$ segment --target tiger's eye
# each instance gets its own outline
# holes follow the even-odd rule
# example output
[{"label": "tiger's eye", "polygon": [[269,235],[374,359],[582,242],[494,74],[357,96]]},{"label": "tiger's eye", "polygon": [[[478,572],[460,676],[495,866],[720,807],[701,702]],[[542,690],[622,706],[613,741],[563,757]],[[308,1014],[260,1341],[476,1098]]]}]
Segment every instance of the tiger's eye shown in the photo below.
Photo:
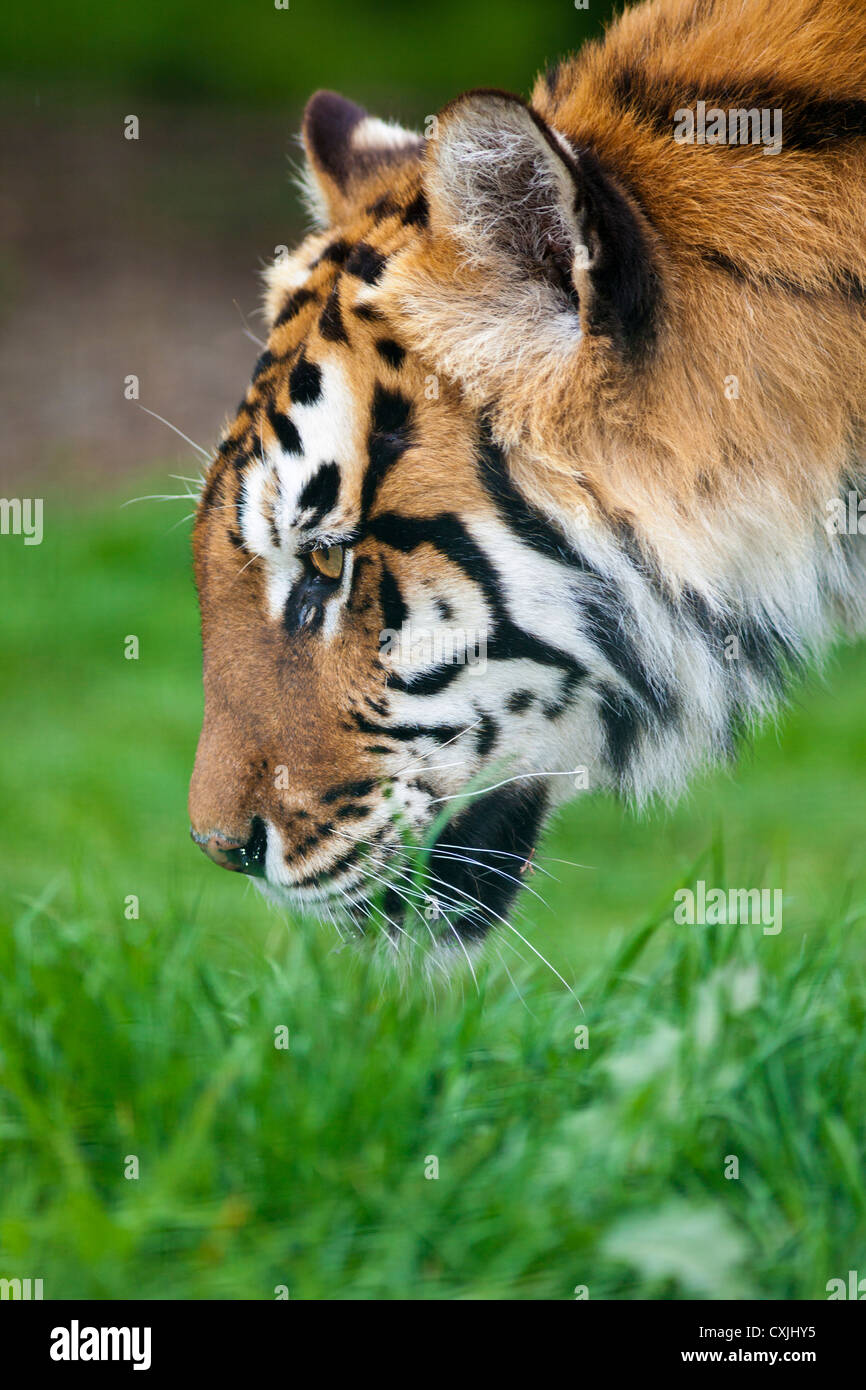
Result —
[{"label": "tiger's eye", "polygon": [[309,557],[313,566],[321,576],[332,581],[338,580],[342,575],[344,560],[344,549],[342,545],[334,545],[326,547],[320,547],[309,552]]}]

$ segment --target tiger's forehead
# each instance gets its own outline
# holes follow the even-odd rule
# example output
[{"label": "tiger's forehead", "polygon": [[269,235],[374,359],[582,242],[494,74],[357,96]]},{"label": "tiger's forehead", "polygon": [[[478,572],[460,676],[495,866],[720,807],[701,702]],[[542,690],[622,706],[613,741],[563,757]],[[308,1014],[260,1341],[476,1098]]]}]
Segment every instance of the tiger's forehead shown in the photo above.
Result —
[{"label": "tiger's forehead", "polygon": [[354,542],[368,534],[371,517],[385,511],[449,510],[457,505],[477,505],[479,488],[473,465],[474,417],[456,388],[430,374],[431,366],[404,344],[384,308],[387,265],[426,234],[426,204],[417,180],[405,177],[398,193],[392,188],[377,195],[351,223],[309,236],[293,254],[281,258],[266,272],[269,335],[241,404],[223,439],[205,485],[197,517],[194,548],[202,560],[206,546],[213,562],[237,570],[226,547],[234,548],[242,565],[262,560],[280,592],[297,572],[303,552],[315,546]]},{"label": "tiger's forehead", "polygon": [[[266,347],[254,366],[251,382],[234,425],[251,436],[254,454],[258,432],[258,456],[271,459],[286,478],[299,476],[299,459],[309,464],[331,457],[349,470],[360,458],[360,421],[366,411],[379,366],[405,356],[389,336],[387,325],[375,305],[376,285],[390,255],[363,233],[351,243],[345,234],[310,237],[290,259],[273,267],[268,276],[268,306],[272,325]],[[375,233],[375,225],[361,230]]]},{"label": "tiger's forehead", "polygon": [[223,438],[204,485],[202,511],[217,495],[225,502],[226,476],[251,474],[245,490],[262,492],[263,482],[252,475],[265,469],[285,501],[299,492],[324,463],[338,465],[343,483],[355,479],[357,493],[367,457],[366,438],[379,396],[407,387],[406,354],[376,306],[377,284],[390,258],[419,234],[423,219],[411,196],[399,203],[384,195],[373,201],[351,225],[309,236],[293,254],[278,258],[266,273],[266,313],[271,326],[267,343],[253,369],[251,382]]}]

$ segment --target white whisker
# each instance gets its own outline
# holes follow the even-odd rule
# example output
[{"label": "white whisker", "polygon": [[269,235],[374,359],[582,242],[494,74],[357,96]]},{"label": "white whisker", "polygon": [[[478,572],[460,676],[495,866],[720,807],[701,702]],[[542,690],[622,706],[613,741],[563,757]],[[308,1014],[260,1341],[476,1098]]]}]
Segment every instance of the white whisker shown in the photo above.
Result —
[{"label": "white whisker", "polygon": [[253,563],[257,560],[263,560],[263,555],[257,552],[253,552],[250,558],[241,568],[234,577],[233,582]]},{"label": "white whisker", "polygon": [[546,909],[550,910],[550,906],[544,898],[524,880],[516,877],[492,865],[486,864],[473,856],[444,852],[437,843],[431,852],[444,859],[470,864],[503,877],[519,888],[523,888],[537,898]]},{"label": "white whisker", "polygon": [[[568,991],[576,1000],[582,1011],[582,1006],[573,991],[564,978],[548,960],[503,916],[463,889],[448,883],[435,874],[430,873],[428,868],[425,875],[429,881],[446,890],[443,896],[448,904],[459,909],[463,905],[459,899],[454,899],[453,891],[459,892],[466,902],[471,902],[482,909],[482,914],[486,913],[491,915],[515,934],[560,981]],[[414,884],[415,881],[408,872],[373,856],[367,856],[374,862],[385,868],[391,873],[408,880]],[[337,830],[336,833],[351,841],[354,838],[344,831]],[[354,842],[364,844],[368,846],[374,843],[356,837]],[[416,888],[414,888],[414,896],[431,896]],[[391,883],[387,886],[392,886],[398,893],[402,898],[407,890],[402,893],[395,884]],[[372,877],[379,878],[370,871]],[[438,895],[433,895],[437,901],[438,903]],[[470,969],[472,969],[470,960]]]},{"label": "white whisker", "polygon": [[157,494],[145,495],[130,499],[121,504],[121,509],[133,504],[149,500],[170,501],[183,500],[187,501],[192,500],[197,500],[195,494],[187,492],[180,494]]},{"label": "white whisker", "polygon": [[535,771],[518,774],[487,786],[473,790],[467,790],[447,796],[433,798],[433,803],[453,800],[463,797],[472,797],[486,794],[491,791],[519,780],[539,777],[544,778],[558,776],[575,776],[575,769],[569,769],[561,771]]},{"label": "white whisker", "polygon": [[[510,857],[522,865],[527,862],[527,856],[508,851],[494,849],[483,846],[453,844],[436,840],[434,848],[488,854],[495,855],[499,857]],[[536,859],[532,859],[532,866],[556,882],[560,881]]]},{"label": "white whisker", "polygon": [[[443,749],[476,727],[483,722],[483,715],[471,724],[468,725],[443,743],[438,745],[436,751]],[[410,764],[406,764],[395,772],[394,776],[398,776],[407,771],[411,772],[424,770],[424,765],[417,768],[411,768]],[[422,759],[433,755],[433,749],[430,754],[421,754]],[[419,738],[424,736],[423,728],[418,735]],[[383,726],[383,727],[387,733],[387,726]]]},{"label": "white whisker", "polygon": [[201,446],[196,443],[182,431],[162,416],[139,403],[139,408],[165,425],[201,454],[209,464],[211,460],[211,454]]},{"label": "white whisker", "polygon": [[255,335],[249,327],[246,317],[241,308],[237,300],[233,299],[233,303],[241,319],[243,332],[252,342],[262,349],[266,349],[266,342]]},{"label": "white whisker", "polygon": [[345,938],[338,924],[331,908],[330,904],[326,902],[324,905],[327,910],[328,916],[341,942],[345,945]]},{"label": "white whisker", "polygon": [[[508,929],[514,933],[559,980],[576,1001],[583,1012],[583,1007],[579,999],[562,975],[530,941],[521,934],[513,924],[472,895],[463,890],[467,898],[471,900],[485,912],[491,914]],[[430,875],[430,881],[440,883],[446,888],[451,886],[434,875]]]},{"label": "white whisker", "polygon": [[[426,901],[429,896],[417,888],[409,889],[402,888],[393,881],[375,873],[367,868],[369,876],[386,887],[394,891],[401,900],[414,911],[425,924],[434,946],[438,947],[438,943],[429,922],[416,905],[410,901],[410,896],[423,897]],[[479,987],[476,974],[464,942],[457,931],[444,909],[440,909],[450,930],[464,954],[478,992]],[[372,855],[367,857],[393,874],[415,884],[408,873]],[[450,904],[458,908],[461,903],[452,898]],[[384,911],[380,908],[387,921],[396,926]],[[343,832],[337,831],[347,838],[351,838]],[[365,844],[370,842],[360,841]]]}]

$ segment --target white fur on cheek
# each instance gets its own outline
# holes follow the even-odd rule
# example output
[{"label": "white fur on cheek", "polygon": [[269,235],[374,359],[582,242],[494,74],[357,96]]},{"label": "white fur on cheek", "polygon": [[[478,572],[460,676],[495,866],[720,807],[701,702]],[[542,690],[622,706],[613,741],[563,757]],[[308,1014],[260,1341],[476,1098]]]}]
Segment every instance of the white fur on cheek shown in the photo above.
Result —
[{"label": "white fur on cheek", "polygon": [[273,553],[273,541],[266,517],[267,503],[266,493],[272,481],[272,470],[264,460],[255,460],[246,467],[242,480],[242,536],[246,549],[255,556],[266,557]]},{"label": "white fur on cheek", "polygon": [[333,461],[343,468],[352,455],[356,436],[356,413],[350,384],[342,367],[337,362],[327,361],[319,363],[322,374],[322,390],[317,400],[307,405],[294,405],[291,409],[291,416],[300,434],[304,459],[309,474],[322,463]]}]

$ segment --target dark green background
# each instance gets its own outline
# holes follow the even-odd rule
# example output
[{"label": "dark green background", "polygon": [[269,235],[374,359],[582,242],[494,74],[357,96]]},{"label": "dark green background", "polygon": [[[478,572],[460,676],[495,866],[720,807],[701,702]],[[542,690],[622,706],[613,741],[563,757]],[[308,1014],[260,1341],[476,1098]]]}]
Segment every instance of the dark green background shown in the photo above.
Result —
[{"label": "dark green background", "polygon": [[395,0],[292,0],[288,10],[278,10],[267,0],[245,3],[240,0],[155,0],[147,5],[50,1],[35,13],[7,6],[0,30],[0,66],[27,81],[78,80],[97,89],[207,103],[222,102],[292,106],[321,85],[342,90],[373,101],[384,98],[413,115],[420,99],[439,105],[469,86],[497,86],[527,92],[536,70],[596,33],[613,7],[605,0],[593,0],[589,10],[578,10],[567,0],[440,0],[427,4],[408,4]]}]

